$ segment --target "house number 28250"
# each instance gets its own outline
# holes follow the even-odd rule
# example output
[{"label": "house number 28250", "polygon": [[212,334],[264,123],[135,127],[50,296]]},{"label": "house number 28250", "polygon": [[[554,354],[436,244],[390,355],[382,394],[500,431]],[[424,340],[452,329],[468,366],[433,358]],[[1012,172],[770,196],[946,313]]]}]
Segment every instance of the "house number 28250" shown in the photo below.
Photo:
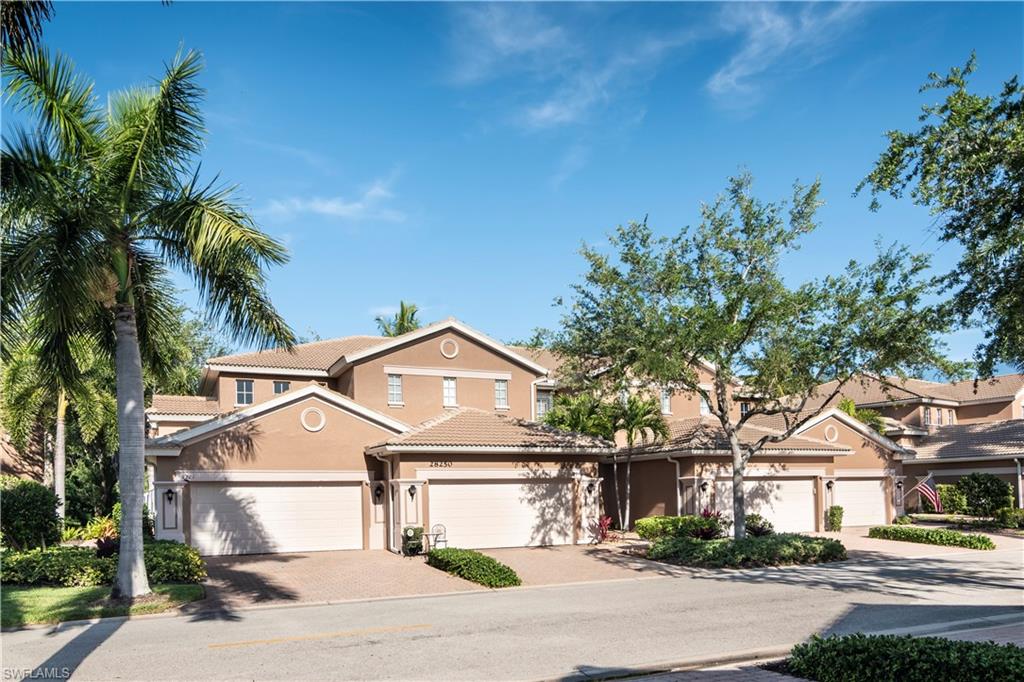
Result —
[{"label": "house number 28250", "polygon": [[431,461],[430,466],[434,468],[448,468],[453,466],[453,462],[449,460],[443,461]]}]

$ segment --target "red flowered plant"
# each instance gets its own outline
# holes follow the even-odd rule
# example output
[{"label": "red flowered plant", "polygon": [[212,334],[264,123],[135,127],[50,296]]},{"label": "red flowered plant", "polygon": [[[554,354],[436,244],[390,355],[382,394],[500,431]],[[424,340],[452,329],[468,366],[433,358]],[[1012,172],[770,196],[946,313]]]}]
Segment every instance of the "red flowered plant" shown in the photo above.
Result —
[{"label": "red flowered plant", "polygon": [[611,516],[607,515],[602,515],[597,522],[595,533],[598,544],[608,540],[611,534],[610,531],[613,521]]}]

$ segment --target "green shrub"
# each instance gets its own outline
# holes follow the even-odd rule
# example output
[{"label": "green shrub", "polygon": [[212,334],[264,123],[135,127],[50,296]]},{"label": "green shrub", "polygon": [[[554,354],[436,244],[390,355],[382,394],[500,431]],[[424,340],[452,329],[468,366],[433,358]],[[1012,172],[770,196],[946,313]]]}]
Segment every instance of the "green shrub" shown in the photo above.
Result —
[{"label": "green shrub", "polygon": [[80,540],[84,540],[84,528],[78,525],[74,525],[66,520],[61,533],[61,541],[66,542]]},{"label": "green shrub", "polygon": [[831,531],[836,532],[841,531],[842,527],[844,510],[842,506],[834,505],[828,508],[826,514],[827,528]]},{"label": "green shrub", "polygon": [[641,538],[653,541],[665,537],[689,537],[703,539],[710,539],[721,537],[726,529],[726,523],[717,515],[698,516],[694,515],[685,515],[681,516],[660,516],[648,517],[637,520],[634,525],[635,530]]},{"label": "green shrub", "polygon": [[9,544],[12,548],[21,550],[57,544],[61,539],[61,522],[58,512],[59,500],[53,491],[37,482],[4,474],[0,479],[0,530],[4,543]]},{"label": "green shrub", "polygon": [[748,534],[755,537],[763,537],[774,533],[774,527],[768,520],[757,514],[747,514],[745,520],[745,529]]},{"label": "green shrub", "polygon": [[794,534],[774,534],[760,537],[749,536],[741,540],[727,539],[701,541],[686,537],[666,537],[654,542],[648,551],[648,558],[655,560],[689,566],[712,568],[739,568],[796,564],[819,563],[846,559],[845,547],[838,540]]},{"label": "green shrub", "polygon": [[427,563],[434,567],[467,580],[489,587],[494,588],[517,586],[521,584],[521,580],[512,568],[488,556],[476,551],[456,548],[441,548],[430,550],[427,555]]},{"label": "green shrub", "polygon": [[998,509],[1009,506],[1013,506],[1012,489],[1009,483],[992,474],[976,472],[960,478],[957,486],[964,495],[966,500],[966,509],[968,513],[979,516],[991,516]]},{"label": "green shrub", "polygon": [[1024,509],[1010,507],[1006,507],[996,511],[995,516],[996,521],[1000,527],[1009,528],[1024,529]]},{"label": "green shrub", "polygon": [[904,525],[910,525],[913,523],[913,519],[910,516],[904,515],[898,516],[893,519],[893,524],[901,526]]},{"label": "green shrub", "polygon": [[89,520],[82,530],[82,537],[86,540],[98,540],[119,537],[119,526],[111,516],[98,516]]},{"label": "green shrub", "polygon": [[881,526],[870,528],[868,536],[872,538],[920,543],[947,546],[956,546],[974,549],[990,550],[995,549],[995,545],[989,537],[977,534],[970,534],[944,528],[931,529],[912,526]]},{"label": "green shrub", "polygon": [[1020,679],[1024,666],[1024,649],[1010,644],[1001,645],[990,642],[972,642],[933,637],[852,634],[844,636],[814,637],[807,643],[795,646],[785,664],[786,671],[802,678],[824,682],[951,682],[982,680],[1005,680]]},{"label": "green shrub", "polygon": [[[943,513],[954,514],[962,514],[966,512],[968,507],[967,497],[957,484],[940,484],[936,486],[943,509]],[[932,504],[926,497],[922,496],[921,501],[923,510],[927,513],[934,512],[935,510]]]},{"label": "green shrub", "polygon": [[420,554],[423,549],[423,542],[422,537],[424,530],[422,527],[407,526],[402,533],[402,553],[406,556],[411,556]]},{"label": "green shrub", "polygon": [[[55,585],[71,587],[85,587],[111,584],[116,574],[118,555],[99,557],[92,548],[64,546],[18,552],[7,550],[0,553],[0,583],[27,585]],[[145,561],[150,582],[154,583],[175,582],[201,582],[206,576],[205,564],[195,549],[184,544],[168,541],[158,541],[145,544],[144,551]]]},{"label": "green shrub", "polygon": [[[144,538],[155,538],[155,527],[153,517],[144,503],[142,513],[142,526]],[[117,529],[117,534],[120,535],[121,521],[121,502],[116,502],[110,515]]]}]

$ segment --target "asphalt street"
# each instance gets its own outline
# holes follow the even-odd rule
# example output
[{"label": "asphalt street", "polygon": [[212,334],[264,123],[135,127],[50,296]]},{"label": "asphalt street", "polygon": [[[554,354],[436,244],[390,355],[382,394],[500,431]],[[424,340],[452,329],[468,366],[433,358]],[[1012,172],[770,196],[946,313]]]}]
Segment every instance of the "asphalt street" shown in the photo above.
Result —
[{"label": "asphalt street", "polygon": [[820,566],[738,571],[694,571],[689,575],[391,600],[134,619],[106,619],[92,623],[8,632],[2,635],[4,679],[70,674],[76,679],[548,679],[584,674],[596,676],[676,661],[791,645],[819,632],[944,630],[984,621],[1024,625],[1024,569],[1019,548],[912,559],[851,561]]}]

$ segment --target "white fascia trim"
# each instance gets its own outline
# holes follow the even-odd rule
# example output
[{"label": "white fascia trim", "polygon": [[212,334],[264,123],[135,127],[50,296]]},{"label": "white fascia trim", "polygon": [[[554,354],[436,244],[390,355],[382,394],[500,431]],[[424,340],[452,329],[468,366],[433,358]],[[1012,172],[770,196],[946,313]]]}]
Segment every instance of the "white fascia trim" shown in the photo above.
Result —
[{"label": "white fascia trim", "polygon": [[831,408],[809,420],[794,433],[794,436],[807,430],[831,417],[835,418],[839,421],[881,446],[892,451],[902,453],[907,451],[891,440],[873,430],[865,424],[836,408]]},{"label": "white fascia trim", "polygon": [[182,470],[174,473],[175,480],[182,483],[211,482],[365,482],[370,481],[368,473],[364,470],[228,470],[216,471],[194,470]]},{"label": "white fascia trim", "polygon": [[906,405],[919,403],[926,405],[932,405],[946,407],[958,407],[961,403],[955,400],[933,398],[917,396],[910,397],[862,403],[857,403],[857,407],[863,407],[868,408],[889,406],[896,405]]},{"label": "white fascia trim", "polygon": [[154,447],[145,447],[145,456],[164,457],[175,457],[179,455],[181,450],[181,445],[164,445],[166,446]]},{"label": "white fascia trim", "polygon": [[368,454],[385,453],[432,453],[443,454],[447,453],[458,454],[468,453],[483,454],[555,454],[578,455],[607,455],[612,448],[571,448],[535,446],[531,447],[517,446],[470,446],[416,445],[385,445],[368,448],[364,451]]},{"label": "white fascia trim", "polygon": [[1016,453],[997,454],[955,457],[918,457],[906,458],[902,460],[904,466],[908,465],[925,464],[948,462],[967,462],[993,460],[1012,460],[1024,456],[1024,451]]},{"label": "white fascia trim", "polygon": [[402,433],[408,431],[411,427],[400,421],[360,405],[348,397],[314,384],[300,389],[282,394],[275,398],[189,429],[158,438],[154,448],[179,446],[193,442],[245,420],[262,414],[288,404],[313,396],[349,412],[365,421]]},{"label": "white fascia trim", "polygon": [[330,378],[327,370],[320,370],[300,369],[267,367],[246,365],[237,365],[209,364],[205,368],[219,373],[223,372],[232,373],[267,375]]},{"label": "white fascia trim", "polygon": [[[759,479],[768,478],[811,478],[821,476],[827,476],[826,470],[821,468],[798,468],[782,470],[760,469],[747,467],[744,472],[744,480],[755,478]],[[712,470],[706,469],[694,478],[732,478],[732,469],[731,465],[724,464]]]},{"label": "white fascia trim", "polygon": [[867,478],[871,479],[878,478],[883,478],[895,475],[895,470],[891,469],[835,469],[833,473],[833,477],[838,478]]},{"label": "white fascia trim", "polygon": [[480,370],[451,369],[385,365],[383,369],[384,374],[465,378],[504,380],[512,380],[512,372],[501,372]]},{"label": "white fascia trim", "polygon": [[934,476],[962,476],[981,471],[985,473],[996,474],[1017,474],[1017,467],[995,467],[982,469],[977,468],[959,469],[942,469],[928,470],[928,474]]},{"label": "white fascia trim", "polygon": [[357,362],[444,330],[455,330],[517,363],[530,369],[540,375],[548,375],[548,369],[516,353],[500,342],[464,324],[453,318],[449,318],[397,337],[392,340],[343,357],[336,362],[329,370],[330,376],[335,376],[345,368]]},{"label": "white fascia trim", "polygon": [[570,480],[579,474],[578,469],[568,470],[546,468],[537,470],[517,469],[451,469],[417,468],[416,473],[417,477],[423,480],[484,480],[507,479],[556,480]]},{"label": "white fascia trim", "polygon": [[[631,461],[663,460],[667,458],[674,457],[731,456],[731,451],[721,449],[681,449],[654,453],[645,453],[634,455]],[[764,457],[815,456],[819,457],[842,456],[852,455],[854,451],[850,449],[840,450],[784,450],[760,451],[754,455],[758,460],[749,460],[753,463]],[[605,456],[604,462],[610,463],[617,459],[620,464],[625,461],[625,455],[622,451]]]},{"label": "white fascia trim", "polygon": [[969,400],[962,400],[957,403],[961,406],[967,406],[993,403],[1012,402],[1019,398],[1023,394],[1019,391],[1016,395],[1010,396],[1005,396],[993,398],[989,398]]},{"label": "white fascia trim", "polygon": [[214,419],[219,415],[202,415],[190,414],[186,415],[167,413],[147,412],[145,416],[152,422],[174,421],[175,422],[201,422]]}]

